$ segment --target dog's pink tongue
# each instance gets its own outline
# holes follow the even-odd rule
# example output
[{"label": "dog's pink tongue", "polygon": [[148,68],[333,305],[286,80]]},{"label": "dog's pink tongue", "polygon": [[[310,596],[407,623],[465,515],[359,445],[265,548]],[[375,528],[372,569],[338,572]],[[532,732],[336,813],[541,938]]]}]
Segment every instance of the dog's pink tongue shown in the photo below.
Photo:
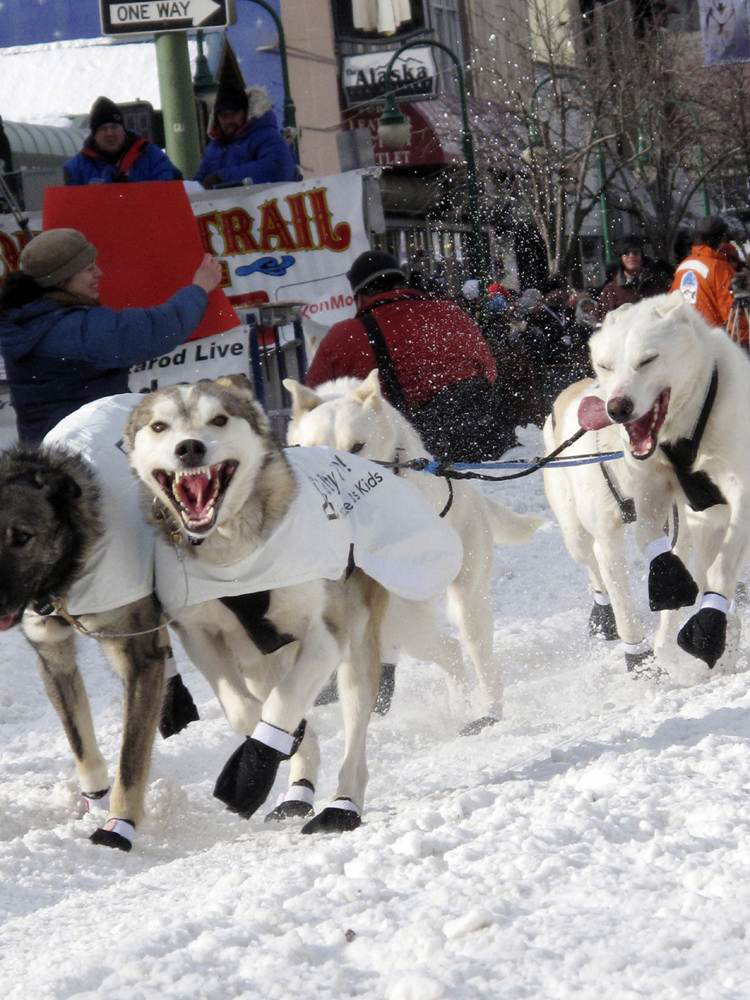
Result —
[{"label": "dog's pink tongue", "polygon": [[16,618],[16,613],[13,613],[0,617],[0,631],[4,631],[10,629],[14,625]]},{"label": "dog's pink tongue", "polygon": [[600,429],[612,423],[607,413],[604,401],[595,396],[585,396],[580,403],[577,416],[580,427],[586,430],[595,430]]}]

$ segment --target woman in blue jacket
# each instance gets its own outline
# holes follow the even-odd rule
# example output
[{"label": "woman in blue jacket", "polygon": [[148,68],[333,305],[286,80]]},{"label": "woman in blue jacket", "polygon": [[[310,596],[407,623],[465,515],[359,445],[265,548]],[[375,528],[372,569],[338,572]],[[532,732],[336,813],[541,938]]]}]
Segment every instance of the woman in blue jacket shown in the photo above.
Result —
[{"label": "woman in blue jacket", "polygon": [[221,282],[220,262],[206,254],[190,283],[159,307],[115,310],[99,305],[99,281],[102,274],[96,264],[96,248],[76,229],[52,229],[35,236],[21,252],[20,271],[9,276],[0,295],[0,351],[4,359],[11,397],[16,413],[19,438],[25,444],[36,444],[61,419],[84,404],[104,396],[128,392],[128,368],[168,352],[188,338],[204,316],[209,293]]},{"label": "woman in blue jacket", "polygon": [[247,92],[237,87],[226,85],[219,90],[214,106],[209,136],[212,141],[207,145],[195,179],[208,188],[224,185],[248,183],[256,184],[297,180],[297,168],[291,149],[281,134],[268,96],[262,87],[250,87]]}]

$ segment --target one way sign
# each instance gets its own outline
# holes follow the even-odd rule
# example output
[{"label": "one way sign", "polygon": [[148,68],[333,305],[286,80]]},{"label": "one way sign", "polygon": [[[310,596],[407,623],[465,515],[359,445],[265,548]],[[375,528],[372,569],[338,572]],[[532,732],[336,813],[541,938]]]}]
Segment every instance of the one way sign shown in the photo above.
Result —
[{"label": "one way sign", "polygon": [[194,28],[225,27],[228,23],[227,0],[129,0],[100,0],[100,10],[103,35],[118,35],[186,30]]}]

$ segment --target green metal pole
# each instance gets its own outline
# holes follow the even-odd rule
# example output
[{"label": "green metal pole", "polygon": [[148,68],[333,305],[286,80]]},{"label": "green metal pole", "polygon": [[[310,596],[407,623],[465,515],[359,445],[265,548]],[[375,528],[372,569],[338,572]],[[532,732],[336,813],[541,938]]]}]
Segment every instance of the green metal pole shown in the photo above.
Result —
[{"label": "green metal pole", "polygon": [[392,56],[385,71],[385,98],[392,94],[391,72],[395,62],[404,51],[414,47],[429,46],[440,49],[453,61],[457,72],[463,132],[462,145],[466,168],[466,184],[468,215],[473,232],[467,250],[467,258],[471,274],[480,281],[480,294],[484,296],[488,279],[490,260],[490,249],[487,235],[482,226],[480,207],[481,188],[477,172],[474,151],[473,139],[469,123],[465,92],[464,74],[457,56],[451,49],[439,41],[426,38],[420,38],[403,44]]},{"label": "green metal pole", "polygon": [[186,179],[192,178],[197,170],[200,158],[200,148],[197,118],[188,52],[187,34],[183,32],[166,32],[157,35],[155,40],[159,85],[164,123],[166,150],[169,157]]}]

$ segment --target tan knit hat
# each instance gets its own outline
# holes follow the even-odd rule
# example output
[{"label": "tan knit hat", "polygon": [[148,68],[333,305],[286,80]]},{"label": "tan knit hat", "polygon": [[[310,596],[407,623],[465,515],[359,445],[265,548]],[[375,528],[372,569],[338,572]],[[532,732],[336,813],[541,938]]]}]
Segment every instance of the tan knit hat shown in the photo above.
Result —
[{"label": "tan knit hat", "polygon": [[95,261],[97,253],[96,248],[88,242],[82,233],[74,229],[60,228],[45,231],[36,236],[23,248],[20,258],[20,268],[23,273],[31,277],[42,287],[57,287]]}]

